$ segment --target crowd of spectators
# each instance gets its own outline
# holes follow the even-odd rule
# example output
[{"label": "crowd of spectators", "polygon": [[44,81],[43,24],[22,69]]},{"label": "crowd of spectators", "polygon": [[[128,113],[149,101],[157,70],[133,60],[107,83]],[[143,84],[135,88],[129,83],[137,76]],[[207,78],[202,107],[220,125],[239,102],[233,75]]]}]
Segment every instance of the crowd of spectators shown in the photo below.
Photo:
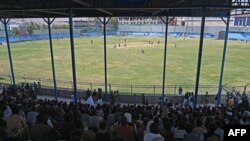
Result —
[{"label": "crowd of spectators", "polygon": [[107,104],[92,106],[81,103],[74,104],[61,101],[47,100],[39,100],[30,98],[25,100],[21,98],[12,98],[5,92],[1,93],[0,106],[0,116],[2,117],[0,120],[0,141],[23,141],[27,140],[38,141],[55,141],[59,140],[76,141],[223,141],[224,135],[224,125],[250,125],[250,113],[249,104],[244,109],[237,107],[230,107],[222,105],[216,107],[200,106],[194,109],[189,105],[186,105],[170,103],[164,106],[150,105],[127,105]]}]

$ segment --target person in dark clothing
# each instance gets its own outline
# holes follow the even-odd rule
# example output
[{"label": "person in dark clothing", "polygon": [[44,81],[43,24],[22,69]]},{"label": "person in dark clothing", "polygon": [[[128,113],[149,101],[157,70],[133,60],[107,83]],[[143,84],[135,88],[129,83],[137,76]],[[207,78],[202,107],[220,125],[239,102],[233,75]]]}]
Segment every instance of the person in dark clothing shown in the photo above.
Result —
[{"label": "person in dark clothing", "polygon": [[96,136],[96,141],[111,141],[111,137],[110,134],[107,129],[107,125],[103,120],[101,123],[100,121],[99,128],[101,128],[97,131]]},{"label": "person in dark clothing", "polygon": [[86,99],[91,95],[91,91],[88,89],[87,88],[86,95],[87,96]]},{"label": "person in dark clothing", "polygon": [[72,121],[73,119],[72,114],[67,114],[65,115],[64,116],[64,123],[62,124],[60,130],[61,128],[60,132],[62,137],[62,139],[66,140],[70,140],[70,135],[69,133],[74,130],[74,125],[73,127]]},{"label": "person in dark clothing", "polygon": [[200,136],[197,134],[193,132],[193,125],[189,123],[186,125],[186,127],[187,135],[185,136],[184,141],[199,141],[200,140]]},{"label": "person in dark clothing", "polygon": [[217,125],[213,122],[211,122],[208,126],[208,131],[205,135],[204,133],[204,141],[219,141],[219,136],[215,134],[215,130],[217,129]]},{"label": "person in dark clothing", "polygon": [[181,86],[179,88],[179,94],[182,94],[183,90]]},{"label": "person in dark clothing", "polygon": [[142,48],[141,53],[144,54],[144,50]]}]

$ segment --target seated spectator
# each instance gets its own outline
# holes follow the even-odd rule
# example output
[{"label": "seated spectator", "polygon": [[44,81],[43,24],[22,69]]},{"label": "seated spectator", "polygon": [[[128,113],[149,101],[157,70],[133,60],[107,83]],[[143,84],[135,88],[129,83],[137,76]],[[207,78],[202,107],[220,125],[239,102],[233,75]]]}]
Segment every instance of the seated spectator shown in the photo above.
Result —
[{"label": "seated spectator", "polygon": [[6,123],[7,125],[7,130],[9,135],[11,139],[15,140],[17,139],[21,139],[27,137],[28,129],[26,124],[24,120],[19,115],[19,110],[15,107],[14,107],[12,112],[14,113],[8,118]]},{"label": "seated spectator", "polygon": [[71,141],[84,141],[82,134],[82,131],[78,130],[71,133]]},{"label": "seated spectator", "polygon": [[96,140],[94,141],[111,141],[111,137],[110,134],[107,129],[107,124],[103,121],[99,123],[101,124],[99,125],[100,129],[97,131],[96,136]]},{"label": "seated spectator", "polygon": [[174,139],[174,135],[172,129],[171,131],[172,125],[170,121],[166,121],[166,123],[164,123],[164,127],[162,128],[165,128],[161,130],[161,135],[163,135],[164,139],[167,141],[172,141]]},{"label": "seated spectator", "polygon": [[0,141],[5,141],[6,140],[7,141],[8,135],[8,133],[6,127],[6,122],[2,119],[0,117]]},{"label": "seated spectator", "polygon": [[193,125],[189,123],[186,125],[186,129],[187,133],[185,137],[184,136],[184,141],[200,141],[200,140],[201,136],[200,138],[199,134],[194,133],[193,130]]},{"label": "seated spectator", "polygon": [[95,141],[95,139],[94,135],[92,131],[85,131],[84,128],[84,124],[79,120],[75,120],[74,123],[74,129],[71,133],[70,136],[71,134],[71,141]]},{"label": "seated spectator", "polygon": [[216,120],[218,121],[214,122],[216,123],[218,127],[217,128],[215,131],[215,134],[219,136],[220,140],[220,141],[224,141],[224,132],[223,128],[224,130],[224,125],[223,121]]},{"label": "seated spectator", "polygon": [[96,133],[97,129],[98,131],[100,120],[100,116],[99,118],[96,114],[96,111],[94,110],[92,110],[91,115],[89,118],[88,126],[89,130],[91,130],[95,132]]},{"label": "seated spectator", "polygon": [[4,116],[3,118],[6,122],[8,118],[12,115],[12,111],[10,107],[8,105],[4,111]]},{"label": "seated spectator", "polygon": [[149,120],[146,126],[146,128],[145,133],[149,133],[150,132],[150,128],[151,124],[155,121],[153,121],[154,117],[152,114],[149,116]]},{"label": "seated spectator", "polygon": [[44,119],[43,115],[38,115],[37,118],[37,122],[32,128],[31,126],[30,135],[32,140],[35,141],[42,141],[46,139],[45,137],[47,136],[50,130],[48,126],[44,124]]},{"label": "seated spectator", "polygon": [[[46,141],[57,141],[61,139],[62,137],[60,133],[60,132],[55,129],[51,129],[46,137]],[[69,134],[68,132],[67,134]]]},{"label": "seated spectator", "polygon": [[108,114],[107,121],[108,125],[108,129],[110,133],[112,139],[115,135],[115,129],[117,125],[115,125],[115,118],[114,114]]},{"label": "seated spectator", "polygon": [[177,124],[177,128],[174,132],[174,140],[177,141],[183,141],[186,134],[187,134],[185,129],[184,126],[185,128],[185,123],[182,121],[178,121]]},{"label": "seated spectator", "polygon": [[193,130],[193,132],[201,136],[202,135],[206,133],[207,133],[207,131],[205,127],[203,127],[203,123],[201,122],[203,122],[201,118],[197,118],[196,121],[196,126]]},{"label": "seated spectator", "polygon": [[164,141],[164,139],[159,133],[159,125],[156,123],[152,123],[150,127],[150,132],[145,134],[144,137],[144,141]]},{"label": "seated spectator", "polygon": [[34,107],[33,106],[32,110],[27,113],[27,116],[26,121],[30,128],[34,125],[35,125],[37,118],[36,120],[38,113],[37,111],[36,113],[36,108]]},{"label": "seated spectator", "polygon": [[133,127],[128,125],[127,122],[127,118],[123,116],[124,117],[121,117],[120,123],[121,125],[117,127],[116,128],[116,134],[121,137],[122,137],[124,141],[135,141],[135,132]]},{"label": "seated spectator", "polygon": [[205,135],[204,133],[204,141],[219,141],[219,136],[215,134],[215,130],[217,129],[217,125],[213,122],[209,124],[208,127],[208,131]]},{"label": "seated spectator", "polygon": [[61,126],[60,129],[60,133],[62,137],[63,140],[70,140],[70,134],[74,129],[74,127],[72,121],[73,119],[72,114],[65,114],[64,117],[64,122]]}]

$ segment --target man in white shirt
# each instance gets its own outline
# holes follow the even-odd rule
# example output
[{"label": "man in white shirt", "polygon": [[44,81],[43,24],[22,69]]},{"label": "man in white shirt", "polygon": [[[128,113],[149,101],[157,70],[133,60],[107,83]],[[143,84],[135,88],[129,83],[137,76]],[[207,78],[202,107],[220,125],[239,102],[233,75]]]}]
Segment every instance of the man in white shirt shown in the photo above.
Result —
[{"label": "man in white shirt", "polygon": [[37,113],[35,107],[33,107],[32,110],[27,113],[27,116],[26,121],[29,125],[30,127],[34,125],[35,125],[37,119],[38,113],[38,111]]},{"label": "man in white shirt", "polygon": [[156,123],[152,123],[150,127],[150,132],[145,134],[144,137],[144,141],[164,141],[164,139],[159,133],[159,125]]}]

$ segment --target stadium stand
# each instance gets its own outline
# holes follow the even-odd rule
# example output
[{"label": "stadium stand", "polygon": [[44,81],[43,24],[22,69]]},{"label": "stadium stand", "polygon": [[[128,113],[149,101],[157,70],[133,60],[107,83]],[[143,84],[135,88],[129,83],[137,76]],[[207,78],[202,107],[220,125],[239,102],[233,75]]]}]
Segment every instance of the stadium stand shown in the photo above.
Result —
[{"label": "stadium stand", "polygon": [[[213,137],[216,141],[223,141],[224,135],[223,125],[250,125],[250,114],[249,103],[247,97],[243,95],[228,98],[228,105],[222,105],[216,108],[207,105],[199,106],[195,111],[190,104],[175,104],[170,101],[163,107],[155,105],[122,105],[114,103],[101,105],[97,104],[93,106],[80,102],[76,105],[62,101],[48,100],[39,100],[34,97],[35,93],[36,84],[26,84],[19,88],[18,95],[14,95],[12,87],[4,88],[0,97],[0,140],[7,141],[23,140],[42,141],[54,141],[58,140],[77,141],[99,141],[103,140],[108,141],[187,141],[207,141]],[[187,98],[186,102],[191,103],[191,98]]]}]

